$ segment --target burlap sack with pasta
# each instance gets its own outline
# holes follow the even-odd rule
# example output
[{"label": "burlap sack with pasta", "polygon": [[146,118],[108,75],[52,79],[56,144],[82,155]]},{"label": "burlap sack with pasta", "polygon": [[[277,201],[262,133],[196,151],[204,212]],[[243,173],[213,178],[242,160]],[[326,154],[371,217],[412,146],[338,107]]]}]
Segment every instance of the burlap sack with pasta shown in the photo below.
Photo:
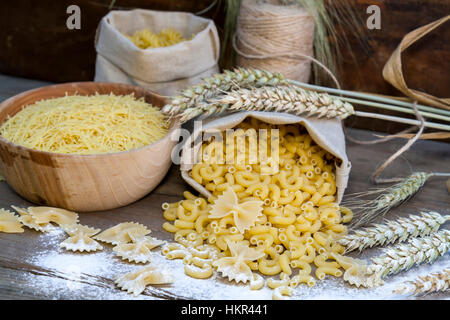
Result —
[{"label": "burlap sack with pasta", "polygon": [[[97,54],[95,76],[95,82],[114,82],[130,84],[140,86],[163,95],[173,95],[178,91],[199,82],[203,78],[218,72],[218,62],[220,46],[216,27],[212,20],[199,17],[189,13],[156,11],[139,9],[128,11],[112,11],[102,18],[97,31],[95,43]],[[131,35],[136,31],[148,28],[153,32],[157,33],[164,29],[171,28],[181,33],[186,40],[195,35],[191,40],[184,41],[168,47],[141,49],[134,45],[124,34]]]},{"label": "burlap sack with pasta", "polygon": [[304,117],[283,113],[269,112],[251,111],[249,112],[241,112],[214,119],[204,121],[201,128],[194,129],[189,141],[183,146],[180,164],[182,178],[202,195],[209,198],[212,194],[207,189],[192,178],[189,173],[196,162],[198,158],[202,143],[201,134],[210,131],[222,131],[233,128],[242,122],[248,117],[252,117],[267,123],[280,125],[283,124],[300,124],[304,126],[315,143],[336,157],[338,160],[336,164],[336,172],[337,200],[340,203],[347,185],[351,167],[351,165],[346,154],[345,137],[342,128],[340,119],[321,119]]}]

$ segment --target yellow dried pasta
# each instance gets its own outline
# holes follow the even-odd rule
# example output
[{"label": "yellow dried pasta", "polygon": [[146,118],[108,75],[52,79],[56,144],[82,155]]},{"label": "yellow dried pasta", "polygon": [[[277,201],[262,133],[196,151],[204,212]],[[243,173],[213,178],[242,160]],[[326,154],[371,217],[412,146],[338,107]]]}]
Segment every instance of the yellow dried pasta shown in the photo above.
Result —
[{"label": "yellow dried pasta", "polygon": [[143,49],[163,47],[167,47],[190,39],[185,39],[181,33],[174,29],[170,28],[164,29],[157,33],[152,32],[150,29],[146,28],[144,29],[135,31],[131,36],[125,34],[125,36],[135,44],[138,48]]},{"label": "yellow dried pasta", "polygon": [[34,219],[37,224],[45,224],[51,222],[53,222],[61,226],[62,225],[76,224],[79,218],[77,213],[63,209],[50,207],[41,206],[43,207],[29,207],[27,210]]},{"label": "yellow dried pasta", "polygon": [[4,209],[0,209],[0,232],[11,233],[21,233],[25,232],[17,216],[13,213],[8,210]]},{"label": "yellow dried pasta", "polygon": [[144,267],[136,271],[131,272],[121,276],[116,277],[115,282],[118,287],[123,290],[127,292],[136,296],[142,293],[147,285],[164,284],[169,284],[174,281],[172,276],[168,270],[159,271],[164,268],[151,265],[150,266]]},{"label": "yellow dried pasta", "polygon": [[94,235],[100,232],[100,229],[93,228],[88,226],[77,224],[68,224],[64,225],[61,225],[61,228],[70,236],[60,244],[60,247],[70,251],[89,252],[97,251],[104,249],[98,242],[91,238]]},{"label": "yellow dried pasta", "polygon": [[96,241],[97,240],[115,245],[117,245],[131,242],[133,238],[131,237],[139,238],[147,235],[152,232],[145,226],[141,224],[133,222],[124,222],[103,231],[99,234],[93,237]]},{"label": "yellow dried pasta", "polygon": [[247,263],[254,261],[264,256],[264,252],[251,248],[247,245],[241,242],[235,242],[227,241],[228,247],[230,251],[231,256],[221,258],[213,262],[213,266],[221,273],[223,277],[228,277],[229,281],[235,281],[238,283],[242,281],[244,283],[253,279],[253,275],[250,268]]},{"label": "yellow dried pasta", "polygon": [[256,200],[246,201],[239,203],[238,198],[234,190],[229,186],[215,201],[209,214],[208,218],[223,218],[227,216],[232,215],[234,223],[240,233],[243,233],[251,227],[254,226],[258,218],[262,213],[262,201]]},{"label": "yellow dried pasta", "polygon": [[126,260],[130,262],[141,263],[146,263],[151,261],[152,254],[151,251],[152,249],[161,245],[165,243],[165,242],[152,237],[146,236],[138,238],[134,238],[131,236],[133,243],[125,243],[116,245],[113,250],[121,259]]},{"label": "yellow dried pasta", "polygon": [[83,234],[76,234],[72,236],[71,236],[62,242],[60,243],[60,247],[70,251],[86,252],[90,252],[102,250],[103,248],[99,243],[88,236]]},{"label": "yellow dried pasta", "polygon": [[[316,264],[319,271],[315,273],[321,280],[328,275],[342,276],[340,263],[325,260],[333,253],[344,254],[344,248],[336,243],[347,231],[346,223],[353,217],[345,208],[341,209],[336,202],[335,157],[317,145],[301,125],[272,125],[253,119],[247,119],[230,132],[222,133],[222,140],[213,139],[203,143],[200,153],[201,161],[193,166],[190,174],[193,179],[210,191],[213,196],[208,200],[185,192],[185,200],[163,205],[164,217],[169,221],[162,226],[165,230],[175,234],[174,238],[184,249],[167,250],[164,254],[168,257],[184,259],[185,263],[190,263],[191,258],[187,248],[208,245],[216,248],[221,256],[211,263],[218,271],[231,280],[247,281],[253,279],[249,270],[272,276],[282,273],[292,275],[292,279],[281,283],[270,281],[272,287],[295,287],[300,284],[315,285],[311,265]],[[235,265],[236,259],[228,243],[234,243],[264,253],[260,258]],[[251,153],[255,151],[255,141],[267,142],[267,158],[265,162],[257,149],[256,162]],[[244,203],[251,204],[247,213],[241,208]],[[234,141],[243,137],[241,144],[235,145]],[[238,214],[244,211],[244,224]],[[272,133],[272,129],[279,129],[278,133]],[[240,154],[243,161],[237,161]]]},{"label": "yellow dried pasta", "polygon": [[12,208],[20,215],[19,220],[23,225],[31,229],[41,232],[49,232],[53,230],[54,230],[54,227],[49,223],[51,222],[38,224],[35,220],[35,218],[30,214],[26,208],[23,208],[17,207],[13,205]]},{"label": "yellow dried pasta", "polygon": [[139,148],[150,144],[164,137],[168,131],[166,118],[159,109],[145,102],[144,98],[136,99],[133,94],[120,96],[112,94],[98,94],[90,96],[68,95],[63,97],[41,100],[25,107],[19,112],[0,125],[0,136],[16,144],[37,150],[57,153],[72,154],[96,154],[120,152]]}]

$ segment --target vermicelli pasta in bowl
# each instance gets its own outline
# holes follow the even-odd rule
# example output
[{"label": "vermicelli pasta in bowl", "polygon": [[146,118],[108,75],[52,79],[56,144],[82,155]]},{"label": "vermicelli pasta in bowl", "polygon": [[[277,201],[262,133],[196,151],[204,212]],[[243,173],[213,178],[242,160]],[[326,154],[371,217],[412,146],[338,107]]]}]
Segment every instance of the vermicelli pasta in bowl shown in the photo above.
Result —
[{"label": "vermicelli pasta in bowl", "polygon": [[57,98],[45,99],[24,107],[21,111],[6,120],[0,127],[0,136],[11,142],[36,150],[51,152],[71,154],[95,154],[121,152],[139,148],[157,141],[167,134],[166,119],[159,109],[148,104],[142,98],[136,99],[133,94],[128,95],[98,94],[91,95],[68,95]]},{"label": "vermicelli pasta in bowl", "polygon": [[170,140],[170,133],[178,127],[176,120],[169,123],[158,109],[166,103],[165,98],[138,87],[120,84],[87,82],[63,84],[45,87],[25,92],[3,102],[0,106],[0,173],[15,191],[31,202],[78,211],[97,211],[123,206],[139,199],[156,187],[169,169],[171,162],[171,151],[176,142]]}]

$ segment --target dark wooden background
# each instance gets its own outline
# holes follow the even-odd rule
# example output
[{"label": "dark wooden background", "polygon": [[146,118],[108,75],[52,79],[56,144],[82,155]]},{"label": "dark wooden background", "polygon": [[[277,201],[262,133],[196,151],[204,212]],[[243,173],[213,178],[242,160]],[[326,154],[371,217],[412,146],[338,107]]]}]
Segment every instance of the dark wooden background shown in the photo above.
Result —
[{"label": "dark wooden background", "polygon": [[[101,18],[108,13],[112,0],[42,0],[38,1],[22,0],[0,1],[0,73],[55,82],[92,80],[94,76],[95,60],[94,37],[97,26]],[[339,74],[342,85],[346,89],[393,95],[401,94],[382,78],[381,71],[388,58],[406,33],[440,18],[450,13],[450,0],[340,0],[328,2],[330,6],[340,7],[344,1],[352,5],[359,22],[358,29],[363,36],[355,36],[355,27],[349,27],[340,21],[335,21],[337,34],[348,41],[350,47],[342,46]],[[403,54],[404,74],[409,86],[441,97],[450,97],[450,21],[411,47]],[[116,0],[113,8],[119,10],[142,8],[193,12],[214,20],[222,38],[227,0]],[[404,128],[398,124],[362,119],[345,123],[350,126],[386,132],[393,132]],[[81,7],[81,30],[70,30],[66,29],[67,7],[73,3]],[[381,30],[368,30],[366,26],[367,15],[366,8],[374,3],[381,8]],[[223,59],[223,66],[230,67],[230,59]]]}]

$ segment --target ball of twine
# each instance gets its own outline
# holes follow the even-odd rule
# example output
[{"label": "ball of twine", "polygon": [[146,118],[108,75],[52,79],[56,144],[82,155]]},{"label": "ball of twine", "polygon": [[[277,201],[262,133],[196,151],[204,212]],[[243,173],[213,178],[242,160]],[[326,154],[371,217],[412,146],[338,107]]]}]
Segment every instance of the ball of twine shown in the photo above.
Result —
[{"label": "ball of twine", "polygon": [[279,5],[259,0],[243,0],[241,6],[236,35],[234,41],[234,47],[237,53],[237,66],[260,69],[275,72],[280,72],[287,78],[307,83],[310,77],[313,52],[314,30],[315,22],[313,16],[304,8],[298,5]]}]

